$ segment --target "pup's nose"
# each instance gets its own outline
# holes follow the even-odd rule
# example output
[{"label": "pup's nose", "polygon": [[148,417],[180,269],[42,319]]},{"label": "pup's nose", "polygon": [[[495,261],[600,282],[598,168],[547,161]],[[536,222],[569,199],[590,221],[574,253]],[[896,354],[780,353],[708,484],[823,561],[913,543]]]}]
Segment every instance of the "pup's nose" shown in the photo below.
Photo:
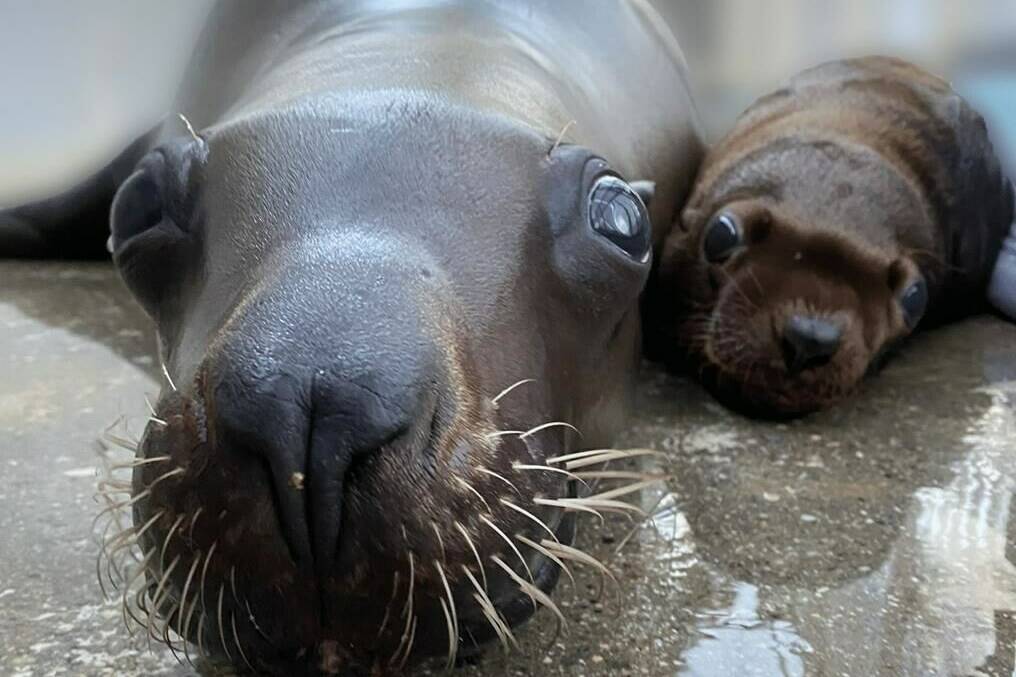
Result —
[{"label": "pup's nose", "polygon": [[842,329],[837,325],[824,319],[798,315],[794,315],[789,318],[783,329],[782,344],[783,357],[788,371],[795,374],[807,369],[821,366],[829,362],[838,350],[842,341]]}]

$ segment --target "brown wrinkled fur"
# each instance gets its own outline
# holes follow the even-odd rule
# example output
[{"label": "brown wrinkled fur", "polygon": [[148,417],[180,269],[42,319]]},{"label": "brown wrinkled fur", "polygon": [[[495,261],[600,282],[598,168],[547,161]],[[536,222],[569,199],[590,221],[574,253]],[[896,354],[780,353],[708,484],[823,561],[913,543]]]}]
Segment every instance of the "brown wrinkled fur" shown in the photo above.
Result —
[{"label": "brown wrinkled fur", "polygon": [[[685,211],[665,243],[645,299],[647,350],[652,358],[695,371],[721,400],[750,413],[781,416],[802,414],[828,406],[853,392],[861,379],[888,349],[909,334],[898,303],[899,294],[920,275],[928,281],[929,305],[921,325],[946,321],[981,308],[988,276],[1013,214],[1012,186],[1002,174],[982,118],[943,81],[901,60],[872,57],[826,64],[801,73],[781,89],[757,101],[706,158]],[[844,343],[830,363],[791,376],[780,359],[780,326],[794,312],[833,321],[844,329]],[[746,243],[729,261],[711,266],[702,254],[703,233],[715,214],[731,212],[741,220]]]}]

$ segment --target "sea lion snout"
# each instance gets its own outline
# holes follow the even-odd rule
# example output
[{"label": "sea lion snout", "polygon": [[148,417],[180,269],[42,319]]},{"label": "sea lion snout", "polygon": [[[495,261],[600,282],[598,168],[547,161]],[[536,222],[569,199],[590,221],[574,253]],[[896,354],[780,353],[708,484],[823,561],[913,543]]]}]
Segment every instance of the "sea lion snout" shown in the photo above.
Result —
[{"label": "sea lion snout", "polygon": [[820,318],[794,314],[785,323],[782,333],[782,346],[788,373],[795,374],[805,369],[827,364],[835,354],[842,343],[843,331],[837,324]]},{"label": "sea lion snout", "polygon": [[781,416],[811,412],[852,392],[877,354],[909,332],[924,312],[921,294],[927,290],[919,270],[908,255],[855,244],[833,233],[818,231],[795,215],[765,200],[738,200],[718,206],[710,217],[690,211],[685,214],[685,235],[668,243],[658,276],[691,292],[664,307],[658,297],[651,297],[653,313],[684,319],[673,324],[665,349],[660,346],[663,331],[651,336],[657,356],[666,349],[673,360],[675,345],[700,362],[705,382],[723,402],[754,415]]},{"label": "sea lion snout", "polygon": [[[384,490],[368,489],[383,495],[388,506],[398,503],[404,483],[411,482],[430,454],[438,453],[439,418],[445,422],[453,416],[460,395],[449,386],[445,364],[450,352],[426,328],[420,309],[390,295],[386,302],[370,301],[370,293],[361,286],[358,294],[330,300],[306,287],[297,292],[314,317],[302,319],[292,308],[293,289],[250,302],[244,317],[232,321],[206,361],[210,418],[207,423],[213,441],[225,454],[248,454],[263,461],[270,480],[280,528],[298,565],[312,567],[320,574],[331,574],[344,535],[355,539],[358,528],[343,528],[344,508],[349,493],[384,484]],[[364,336],[362,320],[346,301],[359,297],[366,300],[362,313],[378,310],[397,311],[375,337]],[[377,455],[397,455],[405,474],[393,478]],[[356,288],[347,277],[347,289]]]}]

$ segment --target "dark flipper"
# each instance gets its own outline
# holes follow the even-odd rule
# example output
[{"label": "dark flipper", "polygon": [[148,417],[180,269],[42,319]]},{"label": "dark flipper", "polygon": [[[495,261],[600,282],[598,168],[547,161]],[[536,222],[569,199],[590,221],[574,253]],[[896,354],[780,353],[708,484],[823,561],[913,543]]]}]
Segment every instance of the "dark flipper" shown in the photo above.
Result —
[{"label": "dark flipper", "polygon": [[129,174],[140,158],[147,152],[158,132],[158,127],[135,141],[107,166],[74,188],[55,197],[7,210],[0,210],[0,258],[103,258],[108,256],[105,245],[109,232],[108,217],[110,204],[118,186]]}]

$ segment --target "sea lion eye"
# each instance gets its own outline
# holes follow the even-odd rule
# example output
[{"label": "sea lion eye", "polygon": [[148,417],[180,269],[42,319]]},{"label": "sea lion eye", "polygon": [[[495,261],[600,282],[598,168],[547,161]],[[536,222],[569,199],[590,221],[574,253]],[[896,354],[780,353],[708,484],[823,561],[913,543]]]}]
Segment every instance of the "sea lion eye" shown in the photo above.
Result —
[{"label": "sea lion eye", "polygon": [[913,329],[924,315],[928,301],[928,292],[926,283],[922,278],[908,287],[903,293],[900,298],[900,303],[903,313],[904,319],[909,329]]},{"label": "sea lion eye", "polygon": [[734,250],[741,246],[742,238],[740,229],[735,218],[728,214],[720,214],[711,221],[707,229],[703,245],[703,252],[707,260],[711,263],[721,263],[730,257]]},{"label": "sea lion eye", "polygon": [[651,253],[652,238],[651,227],[647,209],[642,199],[630,185],[618,177],[609,175],[600,178],[596,181],[590,193],[588,211],[590,224],[595,232],[609,240],[633,259],[643,263],[648,261]]}]

